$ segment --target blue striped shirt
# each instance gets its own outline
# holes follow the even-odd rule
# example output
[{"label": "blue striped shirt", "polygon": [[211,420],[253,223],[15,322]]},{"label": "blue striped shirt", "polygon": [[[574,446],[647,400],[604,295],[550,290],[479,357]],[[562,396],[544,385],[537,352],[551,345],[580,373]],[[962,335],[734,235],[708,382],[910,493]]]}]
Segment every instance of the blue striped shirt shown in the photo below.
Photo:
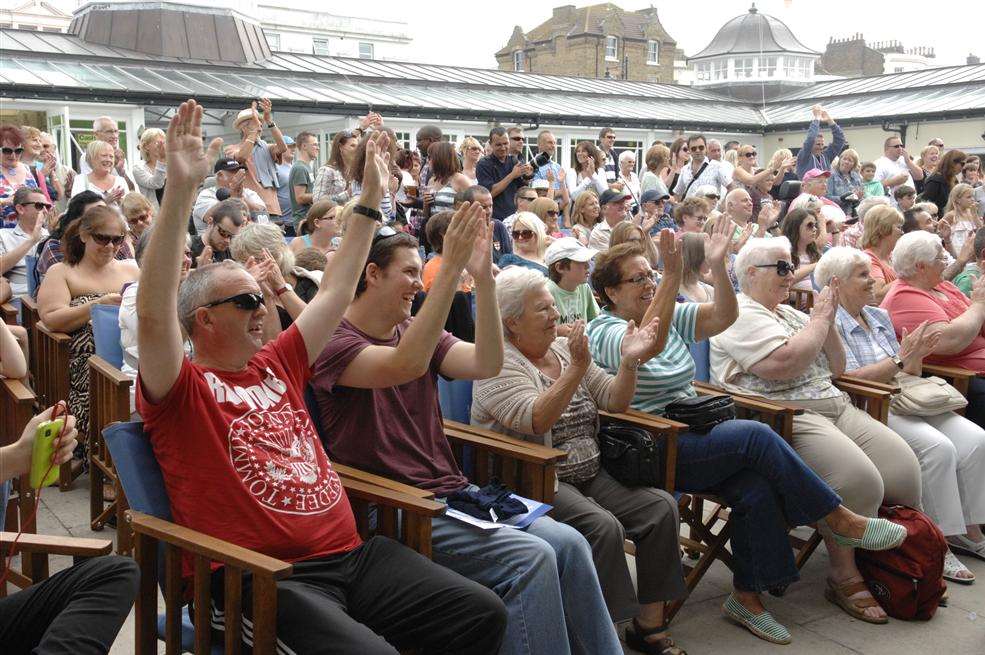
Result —
[{"label": "blue striped shirt", "polygon": [[866,330],[842,307],[837,308],[836,325],[845,347],[847,372],[873,364],[898,354],[899,347],[894,328],[888,312],[880,307],[863,306],[862,315],[870,329]]},{"label": "blue striped shirt", "polygon": [[[692,384],[695,377],[695,366],[687,345],[694,342],[699,303],[681,303],[676,305],[666,345],[659,355],[641,364],[638,371],[636,393],[631,405],[636,410],[656,414],[662,413],[666,405],[676,400],[697,396]],[[617,374],[621,358],[621,344],[628,322],[604,310],[587,327],[590,351],[596,363],[611,374]]]}]

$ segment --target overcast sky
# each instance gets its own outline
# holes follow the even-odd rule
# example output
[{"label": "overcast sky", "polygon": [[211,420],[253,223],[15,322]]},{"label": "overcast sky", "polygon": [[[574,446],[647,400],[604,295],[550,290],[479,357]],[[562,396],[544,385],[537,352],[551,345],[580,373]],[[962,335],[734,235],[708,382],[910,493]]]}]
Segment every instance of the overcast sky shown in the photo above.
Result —
[{"label": "overcast sky", "polygon": [[[906,47],[934,46],[940,66],[964,64],[967,55],[973,53],[985,59],[985,4],[982,0],[921,2],[914,0],[892,3],[867,0],[757,0],[758,9],[785,22],[805,45],[820,52],[831,37],[841,38],[860,31],[869,42],[896,39]],[[442,2],[419,0],[375,0],[363,3],[316,0],[272,0],[269,4],[282,4],[343,15],[371,17],[406,21],[413,41],[407,51],[407,59],[427,63],[450,63],[467,66],[491,68],[497,66],[493,54],[506,44],[515,24],[528,31],[548,18],[553,7],[563,5],[566,0],[511,0]],[[751,3],[744,0],[654,1],[622,0],[616,4],[630,11],[654,5],[665,28],[687,55],[694,54],[706,46],[726,21],[747,11]],[[70,11],[78,5],[77,0],[57,0],[55,4]],[[225,6],[249,7],[250,1],[216,0]],[[2,0],[3,7],[20,4],[21,0]],[[583,7],[590,2],[575,3]]]}]

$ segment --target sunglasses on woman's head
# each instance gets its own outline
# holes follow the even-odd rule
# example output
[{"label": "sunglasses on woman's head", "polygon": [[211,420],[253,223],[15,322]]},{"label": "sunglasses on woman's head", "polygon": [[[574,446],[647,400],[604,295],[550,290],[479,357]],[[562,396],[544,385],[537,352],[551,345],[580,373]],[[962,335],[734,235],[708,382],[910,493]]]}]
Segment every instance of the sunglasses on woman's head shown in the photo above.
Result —
[{"label": "sunglasses on woman's head", "polygon": [[203,308],[209,308],[228,303],[232,303],[236,308],[247,311],[254,311],[260,307],[264,301],[264,296],[260,293],[243,293],[224,298],[201,306]]},{"label": "sunglasses on woman's head", "polygon": [[781,260],[773,264],[769,264],[755,265],[756,268],[775,268],[778,275],[782,277],[793,274],[796,270],[794,266],[791,262],[785,260]]},{"label": "sunglasses on woman's head", "polygon": [[103,246],[109,245],[111,242],[113,246],[120,246],[125,239],[125,235],[109,235],[94,233],[90,234],[94,241],[100,245]]},{"label": "sunglasses on woman's head", "polygon": [[2,147],[2,153],[5,155],[13,155],[11,154],[20,155],[24,152],[24,148],[22,147],[11,148],[9,147]]},{"label": "sunglasses on woman's head", "polygon": [[533,238],[534,234],[534,230],[525,229],[523,230],[516,230],[512,231],[512,236],[514,240],[524,240]]}]

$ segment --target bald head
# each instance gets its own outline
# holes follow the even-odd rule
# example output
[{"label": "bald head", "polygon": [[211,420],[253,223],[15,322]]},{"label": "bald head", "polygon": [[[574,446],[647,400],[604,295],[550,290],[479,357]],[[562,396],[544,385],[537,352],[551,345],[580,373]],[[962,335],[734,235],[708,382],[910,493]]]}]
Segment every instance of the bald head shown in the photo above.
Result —
[{"label": "bald head", "polygon": [[753,204],[750,194],[744,189],[736,188],[729,192],[725,198],[725,210],[727,215],[737,222],[742,223],[748,222],[752,218]]},{"label": "bald head", "polygon": [[119,132],[116,121],[107,116],[101,116],[93,121],[93,128],[95,139],[101,141],[109,143],[115,148],[119,145]]}]

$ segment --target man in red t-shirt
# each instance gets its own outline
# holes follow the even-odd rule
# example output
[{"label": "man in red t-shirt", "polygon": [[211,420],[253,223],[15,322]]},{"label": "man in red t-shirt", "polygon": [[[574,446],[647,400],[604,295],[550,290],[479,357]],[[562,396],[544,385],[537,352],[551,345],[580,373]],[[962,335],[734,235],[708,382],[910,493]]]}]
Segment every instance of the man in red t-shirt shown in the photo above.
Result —
[{"label": "man in red t-shirt", "polygon": [[[178,287],[185,227],[195,193],[220,145],[217,138],[205,154],[201,142],[201,108],[189,100],[176,113],[166,134],[170,179],[143,261],[143,277],[138,294],[140,365],[137,402],[163,474],[175,522],[268,555],[294,562],[293,575],[278,583],[277,648],[302,653],[396,653],[396,648],[461,653],[494,653],[500,648],[506,619],[504,607],[495,594],[384,537],[360,541],[345,491],[313,429],[302,399],[314,359],[325,348],[354,292],[362,264],[368,253],[388,164],[378,153],[386,153],[388,137],[382,133],[368,142],[362,195],[343,242],[325,273],[319,292],[290,328],[273,341],[263,344],[264,303],[260,285],[238,264],[227,262],[200,267]],[[213,573],[214,625],[222,620],[222,570]],[[182,328],[194,345],[195,361],[189,361],[182,351]],[[245,618],[251,617],[251,580],[245,579],[243,593]]]}]

